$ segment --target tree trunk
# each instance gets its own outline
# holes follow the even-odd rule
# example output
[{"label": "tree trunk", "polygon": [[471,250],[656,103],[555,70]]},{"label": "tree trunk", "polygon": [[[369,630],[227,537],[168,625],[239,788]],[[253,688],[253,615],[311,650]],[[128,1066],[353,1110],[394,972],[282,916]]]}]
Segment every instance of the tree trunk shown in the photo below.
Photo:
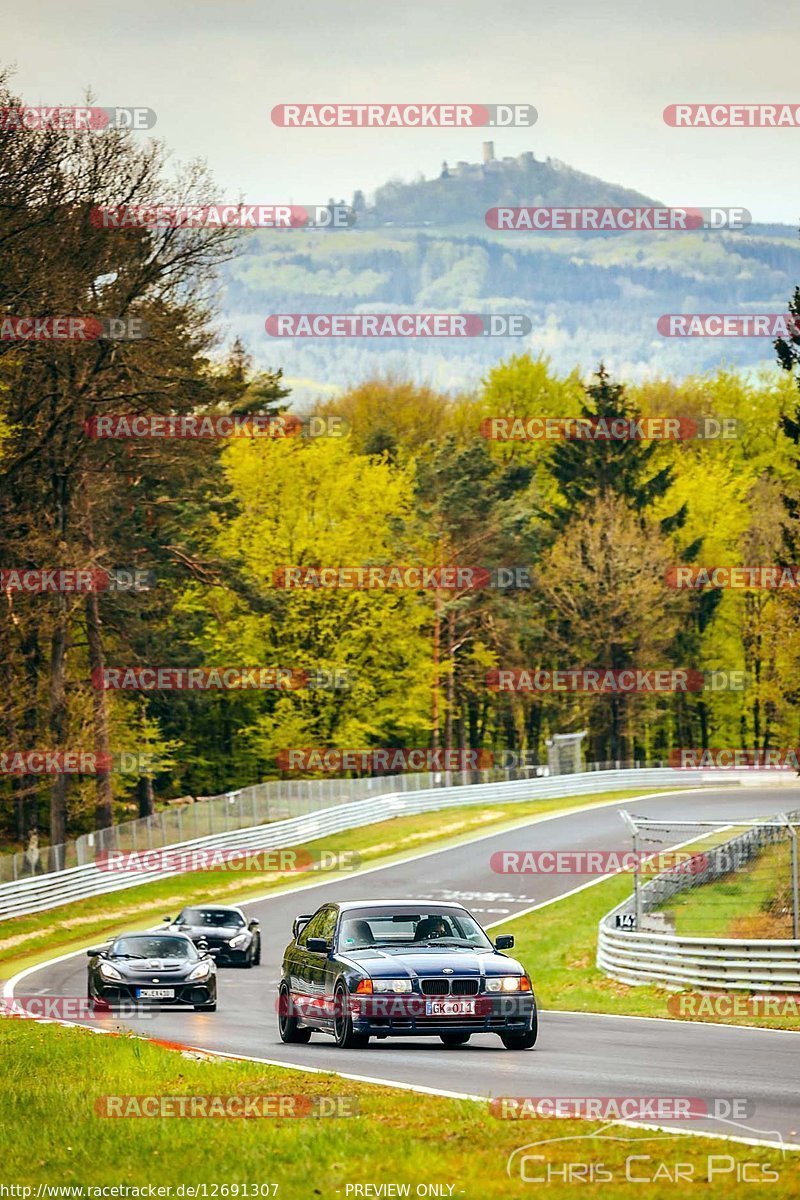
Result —
[{"label": "tree trunk", "polygon": [[[49,695],[49,729],[53,743],[52,750],[64,750],[67,725],[67,710],[65,684],[67,637],[66,605],[62,594],[56,597],[56,621],[51,640]],[[66,842],[67,796],[68,776],[64,773],[54,775],[50,793],[50,836],[51,848]],[[63,864],[56,860],[50,867],[59,867]]]},{"label": "tree trunk", "polygon": [[[109,827],[113,824],[113,794],[111,780],[110,742],[107,697],[103,687],[92,686],[94,738],[94,749],[98,762],[95,779],[96,789],[95,824],[97,830]],[[89,667],[92,680],[102,680],[105,665],[98,597],[96,591],[89,591],[86,596],[85,605]]]},{"label": "tree trunk", "polygon": [[137,782],[137,787],[138,813],[140,818],[152,816],[155,810],[154,803],[154,797],[152,779],[146,776],[140,776]]}]

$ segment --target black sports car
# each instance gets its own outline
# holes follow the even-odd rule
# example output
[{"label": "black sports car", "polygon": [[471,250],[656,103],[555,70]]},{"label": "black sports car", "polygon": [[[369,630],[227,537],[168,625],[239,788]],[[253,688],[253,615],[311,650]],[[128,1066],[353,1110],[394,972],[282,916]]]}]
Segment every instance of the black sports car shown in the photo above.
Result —
[{"label": "black sports car", "polygon": [[261,938],[258,921],[254,919],[248,922],[241,909],[234,906],[198,906],[184,908],[174,920],[167,916],[162,919],[170,929],[186,934],[197,945],[208,950],[218,964],[234,964],[249,968],[261,963]]},{"label": "black sports car", "polygon": [[475,919],[462,905],[404,901],[326,903],[315,914],[299,916],[293,924],[293,940],[284,953],[279,992],[279,1033],[284,1042],[308,1042],[312,1032],[332,1033],[339,1047],[364,1047],[371,1037],[438,1035],[447,1046],[464,1045],[474,1033],[497,1033],[507,1049],[527,1050],[535,1045],[538,1027],[537,1008],[530,978],[520,963],[501,952],[514,946],[513,935],[498,936],[493,943]]},{"label": "black sports car", "polygon": [[144,932],[123,935],[107,945],[88,950],[88,996],[96,1008],[149,1005],[166,1006],[189,1005],[199,1011],[215,1011],[217,996],[215,963],[209,955],[199,951],[190,938],[182,934]]}]

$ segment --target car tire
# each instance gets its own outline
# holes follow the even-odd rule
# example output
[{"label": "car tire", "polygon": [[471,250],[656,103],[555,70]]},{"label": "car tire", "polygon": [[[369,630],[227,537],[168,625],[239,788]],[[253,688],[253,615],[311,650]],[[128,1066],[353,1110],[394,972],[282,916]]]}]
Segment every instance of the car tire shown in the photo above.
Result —
[{"label": "car tire", "polygon": [[536,1043],[538,1034],[538,1015],[535,1003],[531,1019],[531,1026],[527,1031],[521,1034],[501,1034],[501,1039],[506,1049],[513,1050],[528,1050],[533,1048]]},{"label": "car tire", "polygon": [[217,1003],[215,1002],[211,1004],[199,1005],[193,1005],[194,1011],[203,1012],[216,1012],[217,1008]]},{"label": "car tire", "polygon": [[279,1032],[282,1042],[291,1044],[306,1043],[310,1040],[312,1030],[305,1028],[299,1028],[288,987],[282,982],[279,992],[278,1015]]},{"label": "car tire", "polygon": [[253,965],[257,966],[261,964],[261,941],[260,936],[257,941],[257,945],[254,956],[253,961]]},{"label": "car tire", "polygon": [[364,1048],[369,1044],[369,1035],[357,1033],[353,1030],[352,1019],[347,1002],[348,998],[347,990],[343,984],[339,984],[335,990],[334,1005],[334,1035],[337,1046],[343,1049]]},{"label": "car tire", "polygon": [[471,1035],[468,1033],[446,1033],[438,1035],[445,1046],[452,1047],[462,1046],[468,1042]]},{"label": "car tire", "polygon": [[241,964],[244,969],[251,969],[254,964],[254,953],[252,945],[251,946],[246,957]]}]

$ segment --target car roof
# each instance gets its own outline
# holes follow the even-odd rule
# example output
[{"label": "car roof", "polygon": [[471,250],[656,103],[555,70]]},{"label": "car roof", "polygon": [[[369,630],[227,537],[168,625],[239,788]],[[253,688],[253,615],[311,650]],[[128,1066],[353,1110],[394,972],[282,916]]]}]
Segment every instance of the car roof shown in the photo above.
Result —
[{"label": "car roof", "polygon": [[191,942],[191,938],[188,935],[181,932],[162,929],[147,929],[121,933],[110,939],[113,942],[120,940],[137,937],[160,938],[166,937],[182,939]]},{"label": "car roof", "polygon": [[210,910],[226,912],[235,912],[244,915],[242,909],[238,906],[219,904],[211,902],[205,903],[196,903],[185,905],[183,911],[188,910],[186,909],[203,911],[204,910]]},{"label": "car roof", "polygon": [[462,904],[455,902],[420,900],[412,898],[391,900],[374,900],[368,899],[353,901],[336,902],[341,911],[371,907],[379,908],[383,907],[390,908],[447,908],[465,910]]}]

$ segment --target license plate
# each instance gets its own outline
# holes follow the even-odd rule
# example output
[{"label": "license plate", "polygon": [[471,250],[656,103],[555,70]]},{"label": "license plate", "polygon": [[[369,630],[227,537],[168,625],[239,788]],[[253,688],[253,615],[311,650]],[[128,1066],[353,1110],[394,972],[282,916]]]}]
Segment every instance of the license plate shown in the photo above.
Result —
[{"label": "license plate", "polygon": [[138,998],[161,999],[174,998],[175,994],[175,990],[171,988],[136,988],[136,994]]},{"label": "license plate", "polygon": [[476,1011],[475,1000],[429,999],[426,1002],[426,1016],[474,1016]]}]

